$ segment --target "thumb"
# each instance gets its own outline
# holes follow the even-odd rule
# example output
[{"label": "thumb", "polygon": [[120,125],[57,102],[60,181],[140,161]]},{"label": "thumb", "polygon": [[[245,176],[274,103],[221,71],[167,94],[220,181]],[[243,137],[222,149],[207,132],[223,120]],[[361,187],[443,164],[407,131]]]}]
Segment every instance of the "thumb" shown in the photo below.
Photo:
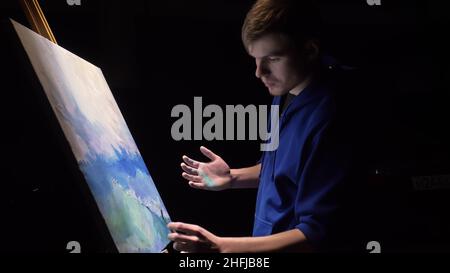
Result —
[{"label": "thumb", "polygon": [[203,146],[201,146],[200,149],[201,153],[207,157],[212,160],[214,160],[219,157],[219,156],[214,153],[205,147]]}]

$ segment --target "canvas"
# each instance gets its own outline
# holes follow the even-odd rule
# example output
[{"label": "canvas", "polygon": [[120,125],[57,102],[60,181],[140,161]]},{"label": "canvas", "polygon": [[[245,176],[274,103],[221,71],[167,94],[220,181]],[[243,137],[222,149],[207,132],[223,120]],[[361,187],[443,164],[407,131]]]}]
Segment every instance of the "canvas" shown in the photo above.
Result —
[{"label": "canvas", "polygon": [[16,22],[11,21],[23,45],[68,141],[119,252],[161,252],[169,242],[167,236],[169,231],[166,226],[170,218],[123,117],[100,69]]}]

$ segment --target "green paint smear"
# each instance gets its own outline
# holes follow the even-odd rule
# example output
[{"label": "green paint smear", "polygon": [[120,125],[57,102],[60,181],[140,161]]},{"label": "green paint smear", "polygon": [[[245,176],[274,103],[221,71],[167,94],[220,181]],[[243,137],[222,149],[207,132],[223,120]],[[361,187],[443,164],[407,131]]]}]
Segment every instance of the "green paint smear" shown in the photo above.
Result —
[{"label": "green paint smear", "polygon": [[208,187],[212,187],[216,184],[215,183],[209,176],[202,172],[199,173],[200,175],[203,179],[205,183]]}]

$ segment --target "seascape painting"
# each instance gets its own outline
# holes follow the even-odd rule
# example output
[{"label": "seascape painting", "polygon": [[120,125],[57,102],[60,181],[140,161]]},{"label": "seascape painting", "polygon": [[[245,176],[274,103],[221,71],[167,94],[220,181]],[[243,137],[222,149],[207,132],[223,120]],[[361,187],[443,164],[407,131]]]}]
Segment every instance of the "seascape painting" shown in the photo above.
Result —
[{"label": "seascape painting", "polygon": [[114,98],[100,69],[16,22],[12,22],[54,111],[95,200],[119,252],[161,252],[169,242],[167,235],[169,231],[166,226],[170,219],[165,207]]}]

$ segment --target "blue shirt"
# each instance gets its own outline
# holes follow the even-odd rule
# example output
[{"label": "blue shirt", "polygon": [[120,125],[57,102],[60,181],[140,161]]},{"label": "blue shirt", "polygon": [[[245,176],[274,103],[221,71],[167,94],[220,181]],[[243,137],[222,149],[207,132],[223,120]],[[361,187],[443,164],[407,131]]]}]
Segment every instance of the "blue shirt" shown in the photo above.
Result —
[{"label": "blue shirt", "polygon": [[[331,77],[320,81],[313,82],[295,97],[280,117],[279,145],[277,150],[269,152],[264,152],[261,161],[261,169],[253,233],[254,236],[264,236],[297,228],[304,233],[307,239],[312,245],[320,246],[332,241],[337,237],[341,236],[339,224],[345,224],[344,212],[346,203],[349,199],[347,193],[350,186],[353,154],[344,120],[339,114],[335,91],[335,82]],[[280,105],[281,97],[275,97],[272,105]]]}]

